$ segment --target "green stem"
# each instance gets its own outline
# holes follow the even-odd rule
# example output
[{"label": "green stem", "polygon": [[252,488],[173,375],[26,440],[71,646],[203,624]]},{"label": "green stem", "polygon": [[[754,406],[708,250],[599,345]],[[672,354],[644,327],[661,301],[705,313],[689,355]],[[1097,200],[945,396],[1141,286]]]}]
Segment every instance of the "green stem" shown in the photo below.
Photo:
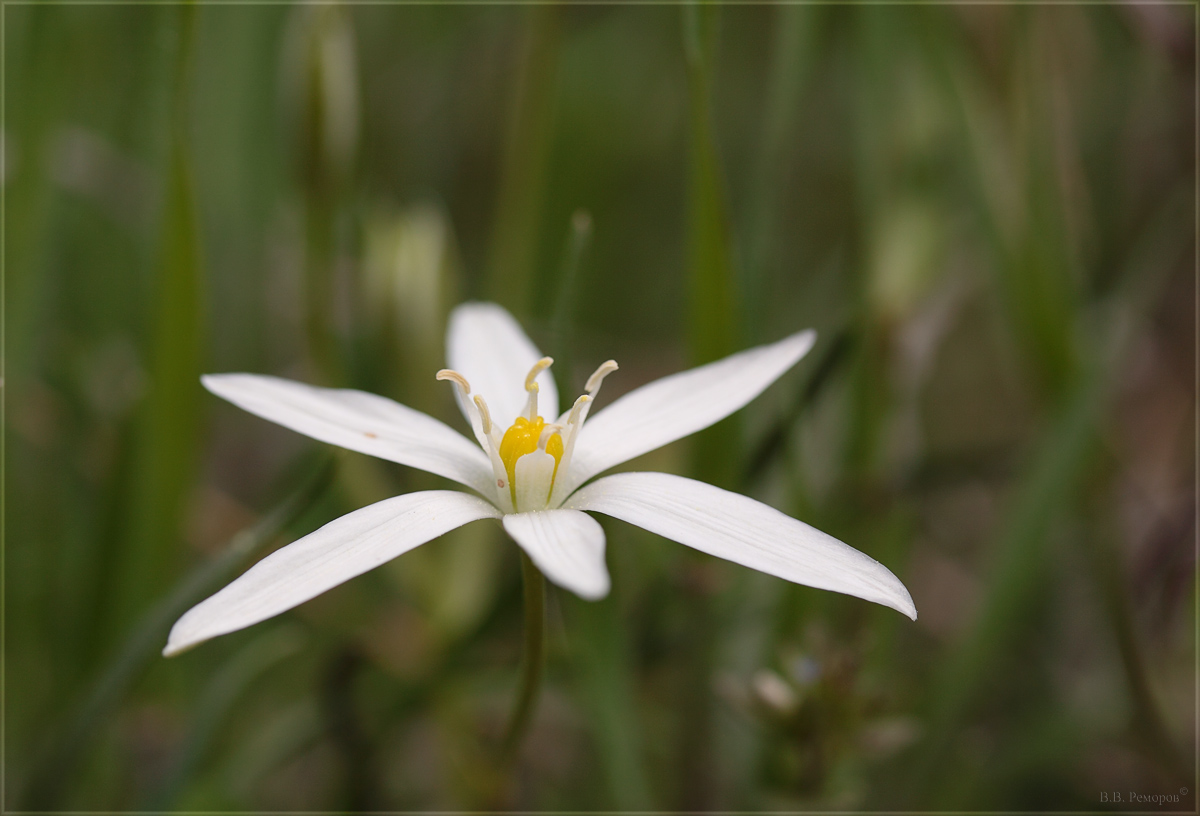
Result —
[{"label": "green stem", "polygon": [[513,757],[523,738],[534,710],[542,679],[544,666],[544,621],[545,579],[528,555],[521,552],[523,588],[525,637],[521,683],[515,706],[502,744],[501,757],[506,761]]}]

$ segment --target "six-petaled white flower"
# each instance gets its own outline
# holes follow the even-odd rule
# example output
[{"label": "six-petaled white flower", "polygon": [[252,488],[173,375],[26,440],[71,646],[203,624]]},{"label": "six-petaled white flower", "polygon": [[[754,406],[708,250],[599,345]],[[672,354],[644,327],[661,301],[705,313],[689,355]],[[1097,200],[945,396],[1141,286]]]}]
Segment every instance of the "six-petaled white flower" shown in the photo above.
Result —
[{"label": "six-petaled white flower", "polygon": [[432,417],[382,397],[354,390],[325,389],[273,377],[248,374],[208,375],[202,381],[210,391],[250,412],[318,440],[438,474],[475,491],[425,491],[390,498],[348,514],[265,557],[234,582],[187,612],[173,627],[163,654],[172,655],[210,638],[235,631],[281,613],[457,527],[484,518],[501,519],[506,531],[551,581],[586,599],[599,599],[609,592],[603,528],[585,510],[612,516],[707,553],[796,583],[849,594],[891,607],[915,619],[916,609],[904,585],[884,566],[859,551],[758,501],[691,479],[660,473],[620,473],[587,483],[599,473],[713,424],[748,403],[802,358],[815,343],[811,330],[651,383],[626,394],[588,420],[589,410],[605,376],[618,369],[613,360],[600,365],[570,409],[559,415],[557,389],[547,370],[552,361],[542,356],[509,313],[495,304],[461,304],[451,315],[446,343],[450,368],[437,374],[449,382],[479,445]]}]

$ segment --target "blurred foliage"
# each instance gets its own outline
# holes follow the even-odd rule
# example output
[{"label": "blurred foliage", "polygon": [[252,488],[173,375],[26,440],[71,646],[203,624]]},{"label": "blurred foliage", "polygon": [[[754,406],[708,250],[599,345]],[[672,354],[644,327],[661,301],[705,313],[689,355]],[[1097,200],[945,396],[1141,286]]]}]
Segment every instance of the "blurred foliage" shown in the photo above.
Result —
[{"label": "blurred foliage", "polygon": [[[195,5],[16,5],[5,9],[5,635],[5,807],[71,810],[606,809],[1097,809],[1103,791],[1185,795],[1171,809],[1195,809],[1195,43],[1194,10],[1180,5],[1000,6]],[[456,302],[482,296],[511,307],[550,354],[564,394],[609,356],[621,362],[601,401],[676,369],[813,325],[821,335],[813,355],[737,417],[629,466],[689,473],[759,497],[887,563],[911,589],[921,619],[748,572],[606,519],[613,596],[593,605],[551,588],[546,684],[522,750],[508,768],[493,759],[517,683],[521,645],[520,559],[497,525],[470,525],[275,619],[166,660],[153,656],[176,612],[254,555],[377,498],[440,484],[438,478],[342,451],[330,490],[304,460],[320,446],[211,398],[197,382],[201,371],[254,371],[381,392],[458,424],[449,391],[436,387],[446,315]]]}]

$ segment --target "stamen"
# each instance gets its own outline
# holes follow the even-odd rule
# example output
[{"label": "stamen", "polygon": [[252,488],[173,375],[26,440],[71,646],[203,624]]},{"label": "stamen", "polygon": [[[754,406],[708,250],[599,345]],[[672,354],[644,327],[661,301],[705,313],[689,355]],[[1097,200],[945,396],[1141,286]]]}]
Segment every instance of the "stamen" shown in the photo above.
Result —
[{"label": "stamen", "polygon": [[483,433],[491,435],[492,425],[489,409],[482,396],[476,395],[473,400],[479,411],[483,427]]},{"label": "stamen", "polygon": [[[582,395],[575,401],[567,420],[568,431],[565,438],[563,455],[555,471],[555,478],[547,505],[557,507],[573,487],[570,483],[570,467],[577,438],[581,429],[587,418],[591,405],[604,379],[620,367],[614,360],[608,360],[599,366],[588,379],[585,386],[586,394]],[[564,472],[564,479],[561,483],[556,479],[559,471]]]},{"label": "stamen", "polygon": [[437,381],[451,381],[457,384],[463,391],[464,395],[469,395],[471,390],[469,383],[465,377],[456,371],[448,369],[444,369],[437,372],[436,377]]},{"label": "stamen", "polygon": [[556,479],[559,471],[563,472],[565,476],[564,482],[569,475],[569,468],[573,455],[576,439],[589,410],[593,398],[587,394],[579,396],[573,405],[566,424],[568,430],[564,441],[563,454],[554,471],[555,476],[548,501],[549,506],[554,507],[557,498],[567,488]]},{"label": "stamen", "polygon": [[[579,424],[581,414],[585,409],[588,403],[591,402],[591,397],[586,394],[581,396],[575,401],[567,420],[567,425],[571,426]],[[572,433],[575,433],[573,428]]]},{"label": "stamen", "polygon": [[539,391],[538,386],[535,382],[529,391],[526,404],[521,417],[531,422],[538,417],[538,395]]},{"label": "stamen", "polygon": [[535,380],[538,375],[553,363],[552,357],[543,357],[530,370],[525,380],[525,388],[528,393],[526,405],[522,415],[528,420],[532,422],[538,417],[538,399],[539,387]]},{"label": "stamen", "polygon": [[539,374],[553,364],[553,359],[549,357],[542,357],[530,370],[525,380],[525,389],[528,391],[537,391],[537,385],[534,381]]},{"label": "stamen", "polygon": [[503,512],[512,512],[512,501],[510,492],[505,489],[507,483],[505,466],[498,453],[500,440],[497,438],[487,405],[482,396],[476,395],[473,399],[468,399],[470,392],[470,385],[463,375],[453,370],[445,369],[437,372],[436,379],[440,381],[451,381],[460,389],[462,398],[458,401],[467,415],[476,439],[490,460],[498,489],[496,496],[497,502]]},{"label": "stamen", "polygon": [[619,369],[618,364],[613,360],[608,360],[599,366],[594,373],[590,376],[585,385],[585,391],[593,397],[599,389],[602,382],[607,375]]}]

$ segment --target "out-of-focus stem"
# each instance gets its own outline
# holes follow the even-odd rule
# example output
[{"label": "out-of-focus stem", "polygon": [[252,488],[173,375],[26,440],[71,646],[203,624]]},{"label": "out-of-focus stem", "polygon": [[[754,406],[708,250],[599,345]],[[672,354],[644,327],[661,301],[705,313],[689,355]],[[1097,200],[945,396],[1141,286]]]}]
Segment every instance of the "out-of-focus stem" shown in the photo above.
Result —
[{"label": "out-of-focus stem", "polygon": [[333,312],[337,294],[336,267],[339,245],[339,221],[351,180],[358,140],[358,88],[355,41],[347,10],[336,5],[307,8],[297,12],[304,16],[303,93],[300,103],[298,169],[304,192],[306,255],[306,331],[309,350],[318,380],[335,385],[345,378],[345,363]]},{"label": "out-of-focus stem", "polygon": [[[551,335],[555,348],[554,355],[560,375],[570,378],[576,296],[579,271],[591,240],[592,232],[592,218],[586,210],[578,210],[573,215],[560,269],[560,285],[552,314]],[[566,386],[565,391],[571,393],[579,389],[573,382],[560,382],[560,386]]]},{"label": "out-of-focus stem", "polygon": [[775,18],[775,30],[761,140],[753,181],[750,217],[746,221],[746,267],[742,278],[744,303],[742,313],[747,338],[759,343],[767,339],[765,322],[761,318],[767,311],[768,269],[779,238],[780,206],[783,194],[795,181],[787,178],[787,156],[792,149],[801,115],[801,93],[809,77],[815,48],[816,21],[822,12],[821,6],[782,4],[771,10]]},{"label": "out-of-focus stem", "polygon": [[[717,20],[715,5],[691,2],[682,8],[683,39],[689,92],[688,267],[688,320],[690,357],[694,363],[704,363],[724,357],[734,350],[738,333],[739,300],[733,267],[726,207],[713,124],[711,96]],[[679,693],[678,761],[679,767],[678,806],[684,810],[703,810],[712,807],[714,757],[712,676],[717,634],[708,575],[710,564],[689,558],[690,578],[685,602],[690,628],[689,641],[680,659],[687,665]],[[736,426],[727,420],[696,435],[692,443],[693,473],[704,481],[730,487],[734,476],[733,457],[737,441]]]},{"label": "out-of-focus stem", "polygon": [[558,3],[535,4],[528,10],[529,26],[518,69],[512,113],[496,205],[487,280],[483,288],[488,298],[504,305],[520,319],[525,320],[538,305],[534,302],[536,278],[536,249],[544,196],[545,180],[553,132],[553,103],[557,86],[562,11]]}]

